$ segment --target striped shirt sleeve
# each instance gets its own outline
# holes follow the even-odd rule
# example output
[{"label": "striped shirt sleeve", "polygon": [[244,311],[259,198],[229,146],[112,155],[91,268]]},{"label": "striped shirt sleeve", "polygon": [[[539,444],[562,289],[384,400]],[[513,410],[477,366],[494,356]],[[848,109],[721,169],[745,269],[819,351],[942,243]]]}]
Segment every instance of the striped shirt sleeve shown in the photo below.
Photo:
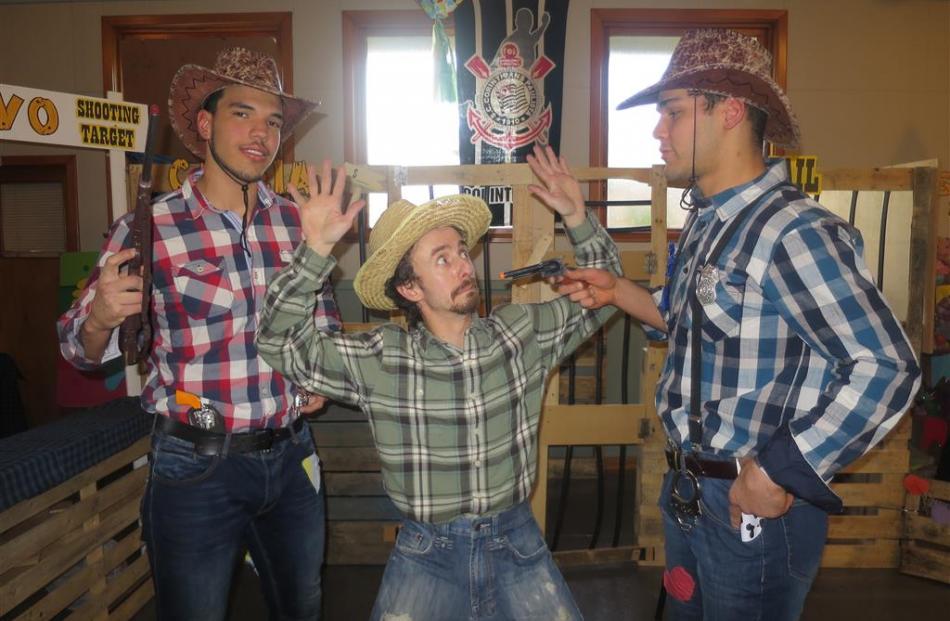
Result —
[{"label": "striped shirt sleeve", "polygon": [[[618,310],[615,306],[607,306],[597,310],[587,310],[563,296],[546,303],[529,305],[538,344],[541,348],[546,368],[551,369],[567,355],[582,344]],[[567,231],[574,248],[577,266],[604,269],[618,275],[622,275],[618,250],[612,239],[589,211],[586,221],[573,229]]]},{"label": "striped shirt sleeve", "polygon": [[291,264],[278,273],[268,287],[256,339],[259,353],[264,360],[296,385],[310,392],[355,406],[360,404],[360,377],[373,365],[382,346],[382,338],[379,332],[373,331],[353,335],[318,330],[315,319],[314,305],[321,303],[315,293],[328,285],[329,275],[335,265],[335,259],[319,256],[305,244],[300,244],[295,252]]},{"label": "striped shirt sleeve", "polygon": [[117,220],[113,226],[101,250],[96,267],[91,272],[79,297],[65,313],[56,321],[61,353],[65,360],[77,368],[86,371],[93,370],[119,355],[117,335],[118,331],[114,330],[101,361],[93,361],[86,357],[83,344],[80,338],[80,331],[83,324],[89,316],[102,268],[109,257],[122,250],[129,233],[130,214]]},{"label": "striped shirt sleeve", "polygon": [[831,369],[814,407],[793,417],[786,427],[777,432],[756,458],[772,479],[797,496],[822,504],[833,496],[826,484],[833,475],[873,447],[894,427],[911,402],[919,386],[920,372],[913,350],[901,326],[873,282],[862,256],[860,234],[842,222],[825,218],[801,220],[782,235],[762,282],[763,295],[775,304],[778,312],[814,353],[826,359]]}]

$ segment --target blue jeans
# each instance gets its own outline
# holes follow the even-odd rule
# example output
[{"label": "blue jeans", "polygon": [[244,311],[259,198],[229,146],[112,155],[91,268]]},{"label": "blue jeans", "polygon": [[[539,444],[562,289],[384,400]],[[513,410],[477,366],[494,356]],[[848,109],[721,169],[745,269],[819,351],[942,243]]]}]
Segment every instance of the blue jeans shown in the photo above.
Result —
[{"label": "blue jeans", "polygon": [[152,436],[151,474],[142,503],[143,537],[147,545],[155,589],[157,619],[180,621],[225,619],[233,573],[246,547],[259,573],[271,619],[296,620],[319,618],[321,602],[321,570],[325,541],[325,512],[323,492],[317,493],[301,463],[315,451],[307,425],[295,437],[277,442],[270,450],[220,456],[196,456],[191,443],[159,432]]},{"label": "blue jeans", "polygon": [[447,523],[435,524],[404,520],[387,565],[371,617],[375,621],[393,621],[407,619],[415,621],[510,620],[534,619],[547,621],[581,619],[581,615],[563,578],[556,566],[527,504],[522,503],[493,516],[459,517]]},{"label": "blue jeans", "polygon": [[708,621],[757,620],[780,621],[797,619],[801,613],[805,598],[816,575],[827,536],[828,517],[825,512],[802,500],[796,500],[789,512],[779,518],[762,520],[763,529],[756,539],[747,543],[741,541],[739,530],[730,524],[728,493],[733,481],[701,477],[702,493],[701,514],[689,529],[680,525],[669,506],[671,473],[666,473],[659,503],[664,517],[666,564],[664,583],[667,589],[667,603],[675,620],[704,619]]}]

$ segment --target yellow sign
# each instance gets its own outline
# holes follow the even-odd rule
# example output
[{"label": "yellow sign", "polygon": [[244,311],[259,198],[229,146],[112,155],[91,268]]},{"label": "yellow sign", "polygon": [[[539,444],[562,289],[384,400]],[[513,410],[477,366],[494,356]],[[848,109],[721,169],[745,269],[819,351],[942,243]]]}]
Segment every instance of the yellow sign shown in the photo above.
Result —
[{"label": "yellow sign", "polygon": [[127,151],[143,151],[147,124],[146,105],[29,88],[25,87],[0,84],[0,140],[6,140],[103,149],[117,149]]},{"label": "yellow sign", "polygon": [[[307,177],[306,162],[300,161],[287,165],[281,160],[277,160],[265,176],[264,181],[271,186],[275,193],[280,194],[287,192],[290,184],[294,185],[304,193],[309,192]],[[167,173],[168,190],[177,190],[182,184],[191,166],[185,159],[177,159],[169,167]]]},{"label": "yellow sign", "polygon": [[804,193],[814,196],[821,193],[821,176],[818,172],[817,161],[817,156],[784,156],[787,167],[790,181],[800,189]]}]

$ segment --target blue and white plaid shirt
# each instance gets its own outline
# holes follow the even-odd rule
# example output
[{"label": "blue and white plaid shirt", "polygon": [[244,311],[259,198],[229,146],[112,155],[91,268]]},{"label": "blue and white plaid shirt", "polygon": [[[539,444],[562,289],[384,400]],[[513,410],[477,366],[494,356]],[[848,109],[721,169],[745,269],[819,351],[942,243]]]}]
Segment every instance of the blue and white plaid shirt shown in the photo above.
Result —
[{"label": "blue and white plaid shirt", "polygon": [[[687,293],[719,237],[738,213],[773,187],[780,186],[759,201],[715,261],[715,299],[703,305],[701,403],[703,426],[702,452],[726,458],[755,456],[772,479],[790,492],[833,512],[842,504],[826,485],[833,475],[879,442],[895,426],[919,388],[920,369],[905,333],[875,285],[863,258],[863,242],[857,230],[788,184],[785,162],[778,160],[760,178],[709,198],[687,221],[670,287],[670,308],[662,311],[669,329],[670,347],[657,392],[657,410],[672,442],[689,449],[688,417],[691,386],[690,310]],[[668,338],[651,329],[650,338]],[[653,297],[659,303],[663,291],[657,291]]]}]

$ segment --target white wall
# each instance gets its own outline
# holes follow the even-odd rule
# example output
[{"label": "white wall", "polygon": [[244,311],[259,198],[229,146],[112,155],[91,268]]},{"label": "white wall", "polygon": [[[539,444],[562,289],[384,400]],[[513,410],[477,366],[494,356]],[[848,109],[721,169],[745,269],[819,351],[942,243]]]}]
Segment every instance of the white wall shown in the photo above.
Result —
[{"label": "white wall", "polygon": [[[937,157],[944,168],[950,165],[950,2],[940,0],[776,0],[769,2],[734,0],[680,1],[674,0],[571,0],[566,55],[562,150],[574,164],[587,161],[589,122],[589,12],[591,8],[752,8],[787,9],[789,16],[788,94],[803,126],[803,153],[817,155],[822,167],[867,167]],[[102,96],[100,19],[104,15],[270,11],[293,11],[295,86],[297,94],[322,101],[327,117],[298,139],[297,159],[343,158],[343,120],[341,10],[372,9],[419,9],[414,0],[275,0],[268,2],[245,0],[154,1],[2,4],[0,24],[0,83]],[[79,156],[81,246],[85,249],[97,249],[107,225],[104,155],[83,151]],[[0,142],[0,155],[51,152],[37,146]],[[352,278],[356,260],[348,252],[342,264],[345,277]]]}]

